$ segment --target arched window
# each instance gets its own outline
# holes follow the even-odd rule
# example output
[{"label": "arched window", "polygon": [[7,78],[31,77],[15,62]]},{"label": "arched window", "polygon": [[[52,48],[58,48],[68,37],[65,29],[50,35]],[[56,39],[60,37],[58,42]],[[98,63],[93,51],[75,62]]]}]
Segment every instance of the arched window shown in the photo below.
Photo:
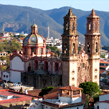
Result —
[{"label": "arched window", "polygon": [[98,44],[96,42],[95,47],[95,52],[98,52]]},{"label": "arched window", "polygon": [[72,30],[74,30],[74,23],[72,21]]},{"label": "arched window", "polygon": [[31,70],[31,66],[28,67],[28,72],[32,71]]},{"label": "arched window", "polygon": [[89,30],[91,30],[91,27],[92,25],[90,21],[89,26]]},{"label": "arched window", "polygon": [[58,71],[59,67],[59,63],[56,62],[55,65],[55,71]]},{"label": "arched window", "polygon": [[31,54],[33,51],[35,55],[35,48],[31,48]]},{"label": "arched window", "polygon": [[97,31],[97,23],[95,21],[95,31]]},{"label": "arched window", "polygon": [[75,43],[73,43],[72,49],[72,53],[75,53]]},{"label": "arched window", "polygon": [[35,64],[35,68],[37,71],[38,67],[38,61],[36,59]]},{"label": "arched window", "polygon": [[68,53],[67,52],[67,43],[65,43],[64,46],[64,54]]},{"label": "arched window", "polygon": [[67,25],[66,30],[70,29],[69,28],[69,23],[67,21]]},{"label": "arched window", "polygon": [[87,48],[87,52],[90,52],[90,43],[88,41]]},{"label": "arched window", "polygon": [[48,63],[49,62],[45,61],[44,67],[47,72],[48,70]]}]

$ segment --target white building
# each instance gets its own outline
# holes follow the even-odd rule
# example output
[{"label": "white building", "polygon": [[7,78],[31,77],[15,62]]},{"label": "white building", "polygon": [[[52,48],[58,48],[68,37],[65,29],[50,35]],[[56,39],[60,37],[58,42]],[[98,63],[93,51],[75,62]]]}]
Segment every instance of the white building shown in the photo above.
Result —
[{"label": "white building", "polygon": [[82,98],[81,90],[83,89],[80,88],[71,86],[67,86],[65,87],[59,87],[55,88],[49,92],[49,94],[44,95],[44,100],[42,102],[43,109],[60,109],[58,108],[65,109],[83,109],[84,104]]},{"label": "white building", "polygon": [[96,104],[95,102],[95,107],[94,105],[95,109],[109,109],[109,94],[104,94],[106,95],[101,95],[99,96],[99,100]]}]

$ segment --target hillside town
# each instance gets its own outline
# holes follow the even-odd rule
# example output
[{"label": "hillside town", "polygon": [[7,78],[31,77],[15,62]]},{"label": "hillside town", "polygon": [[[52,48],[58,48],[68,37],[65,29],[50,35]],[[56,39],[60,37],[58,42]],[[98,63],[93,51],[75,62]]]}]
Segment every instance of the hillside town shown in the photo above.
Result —
[{"label": "hillside town", "polygon": [[77,17],[73,13],[71,8],[69,8],[68,13],[62,17],[64,17],[63,32],[60,38],[53,38],[49,33],[47,38],[39,34],[39,30],[38,25],[34,22],[31,26],[31,32],[28,34],[23,32],[19,33],[7,32],[0,33],[0,109],[109,109],[109,66],[109,54],[108,50],[102,49],[101,44],[101,35],[99,27],[100,25],[99,21],[100,17],[96,14],[93,8],[87,17],[86,32],[84,36],[85,38],[85,44],[78,41],[79,36],[77,32]]}]

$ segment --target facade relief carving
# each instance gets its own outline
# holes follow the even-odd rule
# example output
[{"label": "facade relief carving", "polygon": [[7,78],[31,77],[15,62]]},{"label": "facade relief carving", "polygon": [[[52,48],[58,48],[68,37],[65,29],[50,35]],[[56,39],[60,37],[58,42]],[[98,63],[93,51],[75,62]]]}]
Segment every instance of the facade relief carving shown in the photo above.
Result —
[{"label": "facade relief carving", "polygon": [[90,66],[88,60],[88,56],[83,49],[83,47],[81,47],[81,51],[79,52],[78,59],[78,65],[77,63],[78,67],[77,80],[77,86],[80,86],[78,85],[86,81],[90,81],[91,80],[89,75],[91,74],[89,74]]}]

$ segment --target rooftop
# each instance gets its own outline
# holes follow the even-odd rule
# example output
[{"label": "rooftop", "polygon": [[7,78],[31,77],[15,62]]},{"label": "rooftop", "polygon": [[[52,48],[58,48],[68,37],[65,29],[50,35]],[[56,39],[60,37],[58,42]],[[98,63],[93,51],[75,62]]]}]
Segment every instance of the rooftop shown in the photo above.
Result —
[{"label": "rooftop", "polygon": [[[8,89],[3,89],[5,90],[0,90],[0,95],[5,96],[12,96],[12,95],[16,97],[17,98],[3,100],[0,100],[0,104],[11,103],[17,102],[28,101],[32,100],[32,96],[30,95],[28,95],[16,92],[12,91],[11,91]],[[35,97],[35,99],[38,99],[38,97]]]}]

